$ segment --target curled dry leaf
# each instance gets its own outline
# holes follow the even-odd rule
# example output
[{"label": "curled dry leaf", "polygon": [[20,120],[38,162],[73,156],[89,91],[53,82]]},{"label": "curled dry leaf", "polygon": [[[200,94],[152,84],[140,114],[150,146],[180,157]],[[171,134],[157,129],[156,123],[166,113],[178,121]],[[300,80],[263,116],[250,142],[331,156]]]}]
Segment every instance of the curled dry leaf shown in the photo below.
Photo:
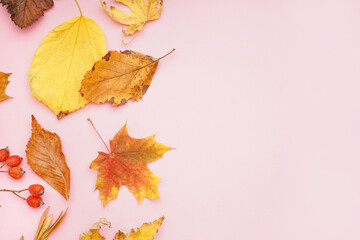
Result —
[{"label": "curled dry leaf", "polygon": [[123,11],[112,6],[108,8],[104,0],[100,0],[103,8],[114,20],[120,23],[128,26],[128,28],[123,30],[123,34],[130,35],[137,31],[140,31],[143,27],[145,23],[149,21],[154,20],[160,17],[163,3],[163,0],[160,1],[160,5],[158,0],[115,0],[127,6],[131,11],[131,13]]},{"label": "curled dry leaf", "polygon": [[159,198],[157,183],[161,179],[151,172],[146,164],[153,162],[162,157],[164,153],[172,149],[172,148],[164,145],[155,141],[155,135],[147,137],[143,139],[136,139],[129,136],[126,126],[125,124],[110,142],[110,153],[98,152],[98,157],[91,163],[90,168],[93,169],[98,169],[98,173],[96,187],[99,191],[100,198],[104,206],[111,200],[117,197],[119,189],[122,185],[126,186],[135,196],[140,203],[145,196],[150,199]]},{"label": "curled dry leaf", "polygon": [[5,94],[5,92],[6,88],[9,83],[8,78],[11,74],[12,73],[6,73],[0,72],[0,102],[9,98],[12,98]]},{"label": "curled dry leaf", "polygon": [[35,55],[29,71],[29,79],[31,90],[31,94],[46,105],[56,114],[59,119],[68,114],[84,106],[88,101],[79,94],[82,79],[87,71],[93,66],[95,62],[101,59],[106,53],[105,35],[99,26],[91,19],[83,16],[79,16],[69,20],[52,30],[43,40]]},{"label": "curled dry leaf", "polygon": [[44,11],[52,7],[54,4],[53,0],[1,0],[2,5],[7,5],[7,11],[11,14],[11,18],[14,23],[21,28],[25,28],[29,26],[34,22],[38,20],[40,17],[44,15]]},{"label": "curled dry leaf", "polygon": [[87,72],[81,84],[80,93],[88,100],[98,104],[106,102],[110,102],[114,105],[125,104],[130,99],[133,101],[139,101],[146,92],[150,85],[157,68],[159,60],[167,56],[175,50],[174,48],[171,52],[162,57],[157,59],[137,52],[127,50],[122,52],[110,51],[104,56],[102,60],[95,63],[91,71]]},{"label": "curled dry leaf", "polygon": [[32,135],[28,142],[27,147],[26,154],[28,162],[33,171],[41,177],[51,186],[56,190],[67,200],[69,199],[70,183],[70,170],[67,165],[65,157],[62,151],[62,145],[59,136],[55,133],[50,132],[43,129],[38,123],[34,116],[32,116]]},{"label": "curled dry leaf", "polygon": [[[157,233],[165,217],[164,217],[159,218],[159,219],[149,223],[144,223],[141,227],[136,229],[132,229],[129,235],[128,237],[124,232],[119,230],[116,234],[113,240],[152,240]],[[99,230],[101,227],[101,225],[99,229],[90,229],[90,232],[84,233],[80,236],[80,240],[104,240],[105,238],[99,234]]]}]

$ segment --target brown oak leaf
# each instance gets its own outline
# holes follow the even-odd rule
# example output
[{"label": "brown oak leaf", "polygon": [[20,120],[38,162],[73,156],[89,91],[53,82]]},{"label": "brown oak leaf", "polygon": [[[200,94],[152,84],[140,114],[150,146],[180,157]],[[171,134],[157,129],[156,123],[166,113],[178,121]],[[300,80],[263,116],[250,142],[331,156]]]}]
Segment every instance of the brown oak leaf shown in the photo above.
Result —
[{"label": "brown oak leaf", "polygon": [[34,172],[44,179],[44,180],[56,190],[67,200],[69,199],[70,183],[70,170],[67,165],[65,157],[62,151],[62,145],[59,136],[55,133],[50,132],[42,128],[38,123],[34,116],[32,116],[32,135],[28,142],[27,146],[26,155],[28,163]]},{"label": "brown oak leaf", "polygon": [[107,150],[110,153],[98,152],[98,157],[91,163],[90,168],[93,169],[98,169],[98,173],[96,187],[99,191],[100,198],[104,206],[111,200],[117,197],[120,187],[124,185],[132,192],[140,203],[144,197],[151,199],[159,198],[157,184],[160,178],[151,172],[146,164],[153,162],[162,157],[164,153],[172,149],[172,148],[164,145],[155,141],[155,135],[150,136],[142,139],[137,139],[130,137],[125,124],[110,142],[110,149]]},{"label": "brown oak leaf", "polygon": [[11,74],[12,73],[6,73],[0,72],[0,102],[9,98],[12,98],[5,94],[5,92],[6,88],[9,83],[8,78]]},{"label": "brown oak leaf", "polygon": [[160,58],[155,59],[155,58],[136,52],[127,50],[122,52],[110,51],[104,56],[102,60],[96,62],[93,67],[92,70],[87,72],[81,84],[80,93],[88,100],[98,104],[100,103],[109,102],[115,105],[125,104],[130,99],[133,101],[139,101],[146,92],[150,85],[158,65],[160,59],[164,58],[174,51],[174,48],[171,52]]},{"label": "brown oak leaf", "polygon": [[3,5],[7,5],[7,11],[11,14],[11,18],[14,23],[21,28],[25,28],[29,26],[34,22],[44,15],[44,11],[52,7],[54,4],[53,0],[0,0]]}]

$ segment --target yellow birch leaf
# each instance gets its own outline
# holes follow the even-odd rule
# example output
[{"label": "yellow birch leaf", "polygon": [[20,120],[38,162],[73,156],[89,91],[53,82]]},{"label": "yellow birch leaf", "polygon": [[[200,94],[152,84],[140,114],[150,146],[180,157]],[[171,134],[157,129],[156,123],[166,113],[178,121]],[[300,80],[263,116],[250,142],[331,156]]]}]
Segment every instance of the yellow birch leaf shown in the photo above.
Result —
[{"label": "yellow birch leaf", "polygon": [[163,0],[160,1],[160,6],[158,9],[159,1],[160,0],[115,0],[127,6],[132,12],[125,12],[112,6],[108,8],[105,2],[102,0],[101,1],[102,6],[107,13],[116,21],[120,23],[128,26],[128,28],[123,30],[123,34],[130,35],[137,31],[139,31],[143,28],[144,24],[148,21],[154,20],[160,17],[163,3]]},{"label": "yellow birch leaf", "polygon": [[59,119],[69,113],[83,107],[88,101],[79,94],[82,79],[86,72],[91,69],[94,63],[102,58],[106,53],[106,45],[104,33],[98,25],[92,19],[82,16],[73,18],[60,25],[51,31],[43,40],[35,55],[29,71],[29,79],[32,95],[49,107],[55,113]]}]

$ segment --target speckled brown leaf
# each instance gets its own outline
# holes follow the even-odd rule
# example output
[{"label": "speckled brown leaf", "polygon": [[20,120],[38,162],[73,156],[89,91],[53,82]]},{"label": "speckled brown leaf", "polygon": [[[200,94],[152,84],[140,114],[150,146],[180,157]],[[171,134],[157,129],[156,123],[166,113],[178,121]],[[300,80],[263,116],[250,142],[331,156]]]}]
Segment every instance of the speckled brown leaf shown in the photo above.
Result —
[{"label": "speckled brown leaf", "polygon": [[59,136],[55,133],[50,132],[43,129],[38,123],[34,116],[32,116],[32,135],[27,145],[26,155],[28,163],[34,172],[44,179],[44,180],[56,190],[67,200],[69,199],[70,183],[70,170],[67,165],[65,157],[62,151],[62,145]]},{"label": "speckled brown leaf", "polygon": [[5,94],[5,92],[6,88],[9,83],[8,78],[11,74],[12,73],[6,73],[0,72],[0,102],[9,98],[12,98]]},{"label": "speckled brown leaf", "polygon": [[126,50],[122,52],[110,51],[104,56],[102,60],[96,62],[90,72],[89,70],[82,81],[80,91],[82,95],[88,100],[98,104],[100,103],[109,102],[115,105],[125,104],[130,98],[133,101],[139,101],[146,92],[150,85],[158,65],[159,60],[170,54],[174,50],[162,57],[157,59],[141,53]]},{"label": "speckled brown leaf", "polygon": [[29,26],[34,22],[44,15],[44,11],[50,8],[54,5],[53,0],[0,0],[3,5],[7,5],[7,11],[11,14],[11,18],[14,23],[21,28],[25,28]]}]

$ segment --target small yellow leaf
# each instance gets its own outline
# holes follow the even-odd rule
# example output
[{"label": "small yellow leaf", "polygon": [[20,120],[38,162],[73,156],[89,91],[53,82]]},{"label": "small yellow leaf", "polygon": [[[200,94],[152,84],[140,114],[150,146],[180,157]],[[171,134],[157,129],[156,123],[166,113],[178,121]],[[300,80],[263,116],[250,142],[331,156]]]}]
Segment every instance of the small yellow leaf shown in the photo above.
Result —
[{"label": "small yellow leaf", "polygon": [[35,55],[29,71],[29,79],[32,95],[45,104],[60,118],[84,106],[88,101],[79,94],[81,82],[85,73],[90,69],[96,61],[101,59],[106,53],[106,46],[104,33],[98,25],[91,19],[83,16],[79,16],[71,19],[60,25],[51,31],[43,40]]},{"label": "small yellow leaf", "polygon": [[159,1],[160,0],[115,0],[127,6],[132,11],[131,13],[125,12],[119,9],[112,7],[108,8],[105,2],[102,0],[101,1],[102,6],[107,13],[116,21],[120,23],[125,25],[129,25],[129,27],[123,30],[123,34],[129,35],[133,34],[135,31],[139,31],[143,28],[144,24],[148,21],[154,20],[160,17],[163,3],[163,0],[160,1],[160,6],[158,9]]},{"label": "small yellow leaf", "polygon": [[150,223],[144,223],[140,228],[136,229],[137,230],[132,229],[129,236],[127,238],[126,236],[122,231],[118,231],[115,236],[116,237],[112,240],[151,240],[155,238],[153,237],[157,234],[158,230],[162,224],[164,217],[162,217],[157,220]]},{"label": "small yellow leaf", "polygon": [[6,88],[9,83],[8,78],[11,74],[12,73],[6,73],[0,72],[0,102],[9,98],[12,98],[5,94],[5,92]]}]

